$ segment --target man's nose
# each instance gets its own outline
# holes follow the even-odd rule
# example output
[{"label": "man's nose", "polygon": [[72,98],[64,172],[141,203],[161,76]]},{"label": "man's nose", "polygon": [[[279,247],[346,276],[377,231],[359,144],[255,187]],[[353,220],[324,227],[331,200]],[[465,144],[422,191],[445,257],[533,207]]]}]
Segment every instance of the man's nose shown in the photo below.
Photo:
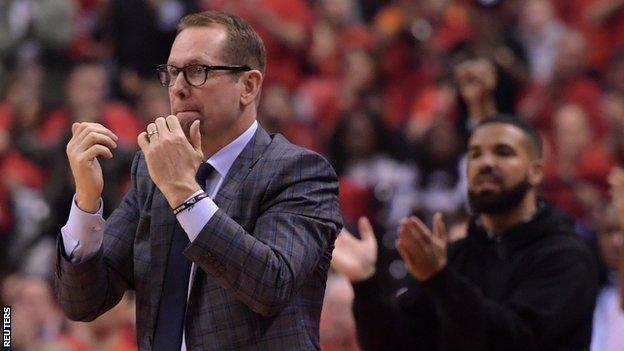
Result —
[{"label": "man's nose", "polygon": [[185,79],[184,74],[183,72],[179,72],[177,76],[172,78],[173,80],[173,84],[170,88],[171,92],[176,96],[182,99],[188,97],[189,90],[189,86]]},{"label": "man's nose", "polygon": [[480,170],[485,168],[488,169],[493,169],[496,163],[496,158],[490,153],[485,153],[481,155],[477,161],[478,163],[478,167]]}]

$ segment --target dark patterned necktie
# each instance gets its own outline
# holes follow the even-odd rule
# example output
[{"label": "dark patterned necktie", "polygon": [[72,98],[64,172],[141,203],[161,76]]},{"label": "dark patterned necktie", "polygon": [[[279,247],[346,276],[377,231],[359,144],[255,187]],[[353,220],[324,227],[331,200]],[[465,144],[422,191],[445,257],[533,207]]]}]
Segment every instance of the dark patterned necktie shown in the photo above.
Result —
[{"label": "dark patterned necktie", "polygon": [[206,190],[205,188],[206,180],[211,176],[214,171],[215,170],[213,166],[206,162],[202,162],[199,167],[196,174],[195,179],[204,191]]},{"label": "dark patterned necktie", "polygon": [[[182,336],[184,327],[187,297],[191,266],[191,262],[181,253],[189,243],[188,235],[182,231],[176,231],[171,243],[163,286],[162,294],[158,311],[157,321],[155,329],[153,351],[165,351],[180,350],[182,342]],[[212,166],[206,162],[202,162],[198,169],[195,179],[204,191],[206,182],[214,170]]]}]

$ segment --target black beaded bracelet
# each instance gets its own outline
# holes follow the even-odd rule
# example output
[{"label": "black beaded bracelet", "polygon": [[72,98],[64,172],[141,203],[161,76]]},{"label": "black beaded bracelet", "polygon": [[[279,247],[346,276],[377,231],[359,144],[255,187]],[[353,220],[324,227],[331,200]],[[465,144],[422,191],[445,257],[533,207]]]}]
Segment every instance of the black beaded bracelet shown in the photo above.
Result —
[{"label": "black beaded bracelet", "polygon": [[194,196],[183,203],[174,209],[173,210],[174,215],[176,215],[182,211],[192,207],[198,202],[203,199],[209,196],[207,193],[203,192],[199,194]]}]

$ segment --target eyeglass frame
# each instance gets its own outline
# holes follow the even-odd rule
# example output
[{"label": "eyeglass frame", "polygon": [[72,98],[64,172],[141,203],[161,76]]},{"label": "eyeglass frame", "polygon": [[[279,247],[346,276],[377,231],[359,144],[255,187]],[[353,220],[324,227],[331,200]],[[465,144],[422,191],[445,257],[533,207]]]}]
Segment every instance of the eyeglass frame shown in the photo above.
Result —
[{"label": "eyeglass frame", "polygon": [[[175,68],[178,72],[177,71],[176,79],[180,72],[182,72],[186,83],[192,86],[197,87],[201,86],[206,83],[208,77],[208,73],[212,71],[221,70],[237,72],[244,72],[252,70],[248,65],[235,65],[231,66],[227,65],[216,65],[194,64],[190,64],[182,67],[178,67],[173,65],[167,64],[161,64],[156,67],[156,71],[158,76],[159,82],[163,87],[172,87],[175,83],[175,79],[170,79],[169,85],[164,84],[160,77],[160,73],[164,71],[169,77],[169,74],[167,68],[171,67]],[[196,67],[198,66],[204,68],[204,79],[201,84],[192,84],[189,80],[187,76],[187,69],[191,67]]]}]

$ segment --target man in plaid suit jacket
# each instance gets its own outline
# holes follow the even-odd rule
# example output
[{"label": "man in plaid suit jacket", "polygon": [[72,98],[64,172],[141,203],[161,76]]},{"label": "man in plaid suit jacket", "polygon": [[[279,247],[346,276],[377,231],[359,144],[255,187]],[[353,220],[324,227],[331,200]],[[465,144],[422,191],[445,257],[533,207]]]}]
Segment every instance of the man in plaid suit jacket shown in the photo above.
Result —
[{"label": "man in plaid suit jacket", "polygon": [[[165,312],[172,267],[185,260],[192,262],[192,268],[179,275],[190,277],[183,289],[182,324],[184,335],[180,348],[190,350],[319,350],[319,319],[334,240],[341,227],[336,176],[330,165],[319,155],[291,144],[279,135],[269,135],[255,120],[265,64],[263,45],[256,33],[240,18],[225,13],[205,12],[183,18],[167,64],[159,68],[159,79],[169,92],[172,115],[155,119],[138,138],[140,147],[132,166],[132,186],[120,205],[105,222],[101,217],[101,194],[103,182],[97,156],[112,157],[111,149],[116,148],[116,136],[103,126],[91,123],[77,123],[72,126],[73,136],[66,149],[76,184],[76,194],[68,222],[59,238],[56,282],[58,298],[67,316],[73,320],[91,321],[114,306],[127,290],[135,290],[137,305],[137,342],[140,350],[164,349],[161,342],[174,326],[174,317]],[[206,159],[215,171],[198,185],[195,178],[197,168]],[[186,242],[179,252],[175,252],[176,243],[183,238]]]}]

